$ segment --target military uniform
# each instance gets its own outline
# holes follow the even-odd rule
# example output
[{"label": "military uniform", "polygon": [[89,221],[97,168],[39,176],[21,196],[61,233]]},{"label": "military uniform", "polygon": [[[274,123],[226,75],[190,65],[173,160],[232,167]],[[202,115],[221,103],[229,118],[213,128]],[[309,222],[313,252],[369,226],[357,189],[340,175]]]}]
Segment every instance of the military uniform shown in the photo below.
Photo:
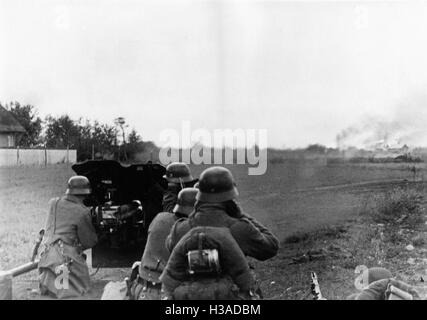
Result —
[{"label": "military uniform", "polygon": [[[185,234],[174,249],[171,255],[167,265],[160,278],[162,282],[164,291],[166,296],[172,299],[181,300],[229,300],[240,299],[244,296],[249,297],[254,285],[254,279],[245,257],[240,248],[227,228],[205,227],[195,227]],[[213,269],[210,272],[199,275],[194,271],[189,273],[189,261],[188,254],[192,249],[197,251],[202,249],[213,249],[217,250],[218,256],[218,264],[221,268]],[[200,242],[200,235],[203,235],[203,243]]]},{"label": "military uniform", "polygon": [[197,181],[197,179],[194,179],[187,164],[180,162],[171,162],[166,168],[166,173],[164,177],[168,182],[168,187],[164,194],[162,203],[163,211],[166,212],[173,212],[173,210],[177,201],[178,195],[181,190],[185,188],[192,188]]},{"label": "military uniform", "polygon": [[165,241],[173,225],[179,218],[187,216],[193,210],[197,189],[191,188],[183,188],[179,193],[172,209],[173,213],[165,212],[159,213],[152,222],[149,227],[147,241],[141,262],[139,268],[139,275],[132,285],[131,293],[133,298],[141,300],[155,300],[160,299],[161,284],[159,278],[169,258],[170,254],[165,245]]},{"label": "military uniform", "polygon": [[267,228],[253,218],[248,215],[243,213],[238,217],[232,217],[226,212],[226,203],[199,203],[194,213],[190,215],[188,219],[179,219],[174,225],[166,242],[168,248],[171,252],[180,239],[193,227],[202,226],[223,227],[227,227],[245,255],[252,257],[258,260],[266,260],[276,255],[279,248],[279,241]]},{"label": "military uniform", "polygon": [[162,212],[156,216],[150,225],[148,232],[148,237],[145,249],[141,261],[139,272],[140,279],[137,280],[140,288],[135,288],[135,298],[141,300],[159,300],[160,296],[161,284],[159,278],[169,258],[170,253],[165,246],[165,240],[170,231],[171,228],[178,218],[174,213],[166,212]]},{"label": "military uniform", "polygon": [[373,267],[363,271],[362,278],[362,283],[363,287],[360,292],[349,295],[345,300],[388,300],[391,293],[390,287],[393,286],[413,296],[414,300],[419,298],[417,291],[410,286],[403,282],[393,279],[392,273],[388,269],[381,267]]},{"label": "military uniform", "polygon": [[[259,260],[266,260],[276,255],[279,248],[279,243],[277,238],[265,227],[253,218],[248,215],[243,213],[235,200],[239,194],[233,177],[230,171],[223,167],[212,167],[203,171],[198,182],[198,191],[196,197],[197,201],[195,207],[194,212],[189,215],[188,219],[180,219],[174,225],[166,242],[167,248],[171,251],[181,244],[181,240],[191,229],[201,227],[226,228],[237,244],[243,256],[249,256]],[[256,283],[253,287],[258,296],[262,297],[261,290]],[[243,262],[236,259],[235,264],[237,265]],[[256,275],[250,271],[253,279]],[[244,264],[248,265],[245,258]]]},{"label": "military uniform", "polygon": [[180,187],[174,184],[169,183],[167,189],[164,193],[162,203],[162,207],[164,212],[167,212],[172,213],[175,205],[177,201],[177,197],[179,192],[181,189]]},{"label": "military uniform", "polygon": [[400,300],[405,300],[404,296],[410,297],[409,300],[421,300],[419,293],[411,286],[401,281],[393,279],[382,279],[373,282],[365,289],[354,298],[354,300],[395,300],[389,297],[392,295],[393,291],[392,287],[397,288],[400,292],[404,292],[402,296],[397,299]]},{"label": "military uniform", "polygon": [[[85,294],[90,288],[90,281],[88,269],[85,259],[83,255],[83,250],[93,247],[97,241],[97,235],[92,225],[89,208],[85,207],[80,199],[73,195],[69,194],[59,198],[52,199],[49,204],[50,208],[46,224],[46,228],[44,244],[45,248],[41,255],[40,261],[38,266],[39,270],[40,288],[42,294],[48,294],[60,298],[77,297]],[[63,268],[69,271],[68,278],[68,289],[65,282],[62,281],[62,286],[58,287],[58,276],[66,276]]]}]

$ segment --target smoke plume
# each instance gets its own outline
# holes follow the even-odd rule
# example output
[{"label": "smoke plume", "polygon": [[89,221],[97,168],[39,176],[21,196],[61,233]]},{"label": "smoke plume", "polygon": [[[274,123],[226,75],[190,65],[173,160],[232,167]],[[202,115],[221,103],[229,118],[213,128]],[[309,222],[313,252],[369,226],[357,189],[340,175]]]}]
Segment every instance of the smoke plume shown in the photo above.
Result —
[{"label": "smoke plume", "polygon": [[394,148],[399,148],[405,145],[409,147],[427,147],[427,96],[414,98],[397,105],[389,115],[384,117],[376,116],[366,116],[361,119],[356,124],[341,131],[336,137],[337,147],[340,149],[345,149],[350,147],[354,147],[368,150]]}]

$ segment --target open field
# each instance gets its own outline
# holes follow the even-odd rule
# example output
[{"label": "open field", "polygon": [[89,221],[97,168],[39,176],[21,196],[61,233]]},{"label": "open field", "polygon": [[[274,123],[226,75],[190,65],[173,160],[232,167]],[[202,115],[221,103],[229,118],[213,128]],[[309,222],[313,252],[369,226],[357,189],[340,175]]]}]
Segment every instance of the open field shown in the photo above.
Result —
[{"label": "open field", "polygon": [[[327,166],[312,164],[282,163],[284,164],[269,164],[267,174],[260,176],[248,176],[246,166],[229,166],[235,176],[240,194],[240,202],[244,210],[270,227],[282,241],[294,233],[313,232],[322,228],[345,224],[357,219],[367,197],[375,193],[380,193],[397,185],[412,185],[425,186],[422,182],[413,183],[414,176],[405,164],[336,164]],[[28,261],[36,233],[44,226],[47,202],[52,197],[61,195],[65,189],[67,180],[73,173],[69,166],[58,165],[47,167],[20,167],[0,168],[0,270],[7,269]],[[290,253],[299,252],[308,247],[313,247],[313,243],[302,242],[297,245],[284,244],[278,257],[264,263],[256,263],[267,298],[292,298],[291,293],[297,298],[304,298],[301,294],[290,290],[286,294],[282,293],[289,287],[289,279],[283,279],[280,275],[295,273],[298,266],[288,266],[283,262]],[[343,285],[333,296],[341,299],[351,289]],[[354,277],[354,262],[345,269],[345,276]],[[192,166],[193,173],[197,177],[206,166]],[[416,178],[420,179],[427,169],[421,164]],[[97,279],[113,279],[104,272],[100,272]],[[116,272],[117,279],[123,278],[124,271],[120,270]],[[332,268],[323,272],[335,273]]]}]

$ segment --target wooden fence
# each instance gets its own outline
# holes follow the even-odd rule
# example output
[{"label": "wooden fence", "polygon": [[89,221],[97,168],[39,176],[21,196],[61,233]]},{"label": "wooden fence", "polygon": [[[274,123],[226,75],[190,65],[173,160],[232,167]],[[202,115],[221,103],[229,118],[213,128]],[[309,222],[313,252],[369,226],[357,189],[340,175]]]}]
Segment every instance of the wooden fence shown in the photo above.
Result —
[{"label": "wooden fence", "polygon": [[74,149],[32,149],[10,148],[0,149],[0,166],[9,166],[32,165],[45,165],[63,163],[75,163],[77,158],[77,151]]}]

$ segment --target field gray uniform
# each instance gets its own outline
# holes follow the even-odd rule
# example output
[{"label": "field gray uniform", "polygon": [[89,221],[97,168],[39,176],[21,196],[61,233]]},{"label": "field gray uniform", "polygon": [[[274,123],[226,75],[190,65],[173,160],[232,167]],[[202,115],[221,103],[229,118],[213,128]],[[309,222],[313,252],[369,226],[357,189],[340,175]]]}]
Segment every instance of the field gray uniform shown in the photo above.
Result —
[{"label": "field gray uniform", "polygon": [[[87,265],[82,252],[86,249],[93,247],[97,241],[97,236],[91,222],[90,209],[84,206],[80,199],[72,195],[66,195],[59,198],[52,199],[49,203],[50,208],[46,224],[46,230],[44,243],[45,247],[38,266],[39,270],[40,289],[42,294],[48,294],[60,298],[78,297],[85,294],[90,288],[90,279]],[[58,276],[56,272],[57,267],[66,264],[69,271],[68,278],[68,288],[57,288],[55,281]]]},{"label": "field gray uniform", "polygon": [[143,281],[142,288],[138,294],[137,299],[144,300],[159,300],[160,296],[161,284],[159,278],[169,259],[170,253],[165,246],[165,241],[173,225],[177,221],[178,217],[174,213],[166,212],[162,212],[156,216],[150,225],[148,232],[148,238],[141,262],[139,274]]},{"label": "field gray uniform", "polygon": [[[205,227],[195,227],[185,234],[175,247],[165,268],[161,277],[164,291],[168,297],[178,300],[229,300],[240,299],[245,294],[248,296],[255,282],[245,257],[240,248],[227,228]],[[187,271],[188,265],[187,253],[191,250],[196,250],[200,249],[199,236],[200,232],[204,234],[203,249],[215,249],[218,251],[219,263],[221,270],[220,274],[214,273],[209,275],[197,276],[189,275]]]},{"label": "field gray uniform", "polygon": [[177,201],[177,197],[179,192],[181,189],[177,186],[169,184],[167,189],[164,193],[162,203],[162,207],[164,212],[167,212],[172,213]]},{"label": "field gray uniform", "polygon": [[178,220],[174,225],[167,239],[166,244],[169,251],[172,251],[180,239],[193,227],[202,226],[221,227],[225,227],[229,229],[231,234],[239,245],[243,253],[247,256],[263,261],[275,256],[279,248],[279,241],[267,228],[253,218],[243,213],[238,217],[231,217],[226,211],[226,205],[223,203],[199,203],[196,207],[196,211],[190,215],[188,219],[184,218]]},{"label": "field gray uniform", "polygon": [[388,300],[390,293],[390,287],[391,285],[411,295],[414,300],[420,300],[421,298],[418,292],[411,286],[401,281],[393,279],[382,279],[371,283],[369,286],[352,299],[357,300]]},{"label": "field gray uniform", "polygon": [[161,284],[159,278],[167,263],[170,253],[166,248],[165,241],[174,223],[181,217],[187,217],[193,210],[195,202],[195,197],[198,191],[193,188],[184,188],[179,193],[176,200],[176,204],[171,210],[175,213],[163,212],[157,215],[151,224],[148,231],[148,237],[144,252],[139,269],[139,274],[136,280],[136,283],[131,290],[132,297],[141,300],[151,300],[160,299]]}]

